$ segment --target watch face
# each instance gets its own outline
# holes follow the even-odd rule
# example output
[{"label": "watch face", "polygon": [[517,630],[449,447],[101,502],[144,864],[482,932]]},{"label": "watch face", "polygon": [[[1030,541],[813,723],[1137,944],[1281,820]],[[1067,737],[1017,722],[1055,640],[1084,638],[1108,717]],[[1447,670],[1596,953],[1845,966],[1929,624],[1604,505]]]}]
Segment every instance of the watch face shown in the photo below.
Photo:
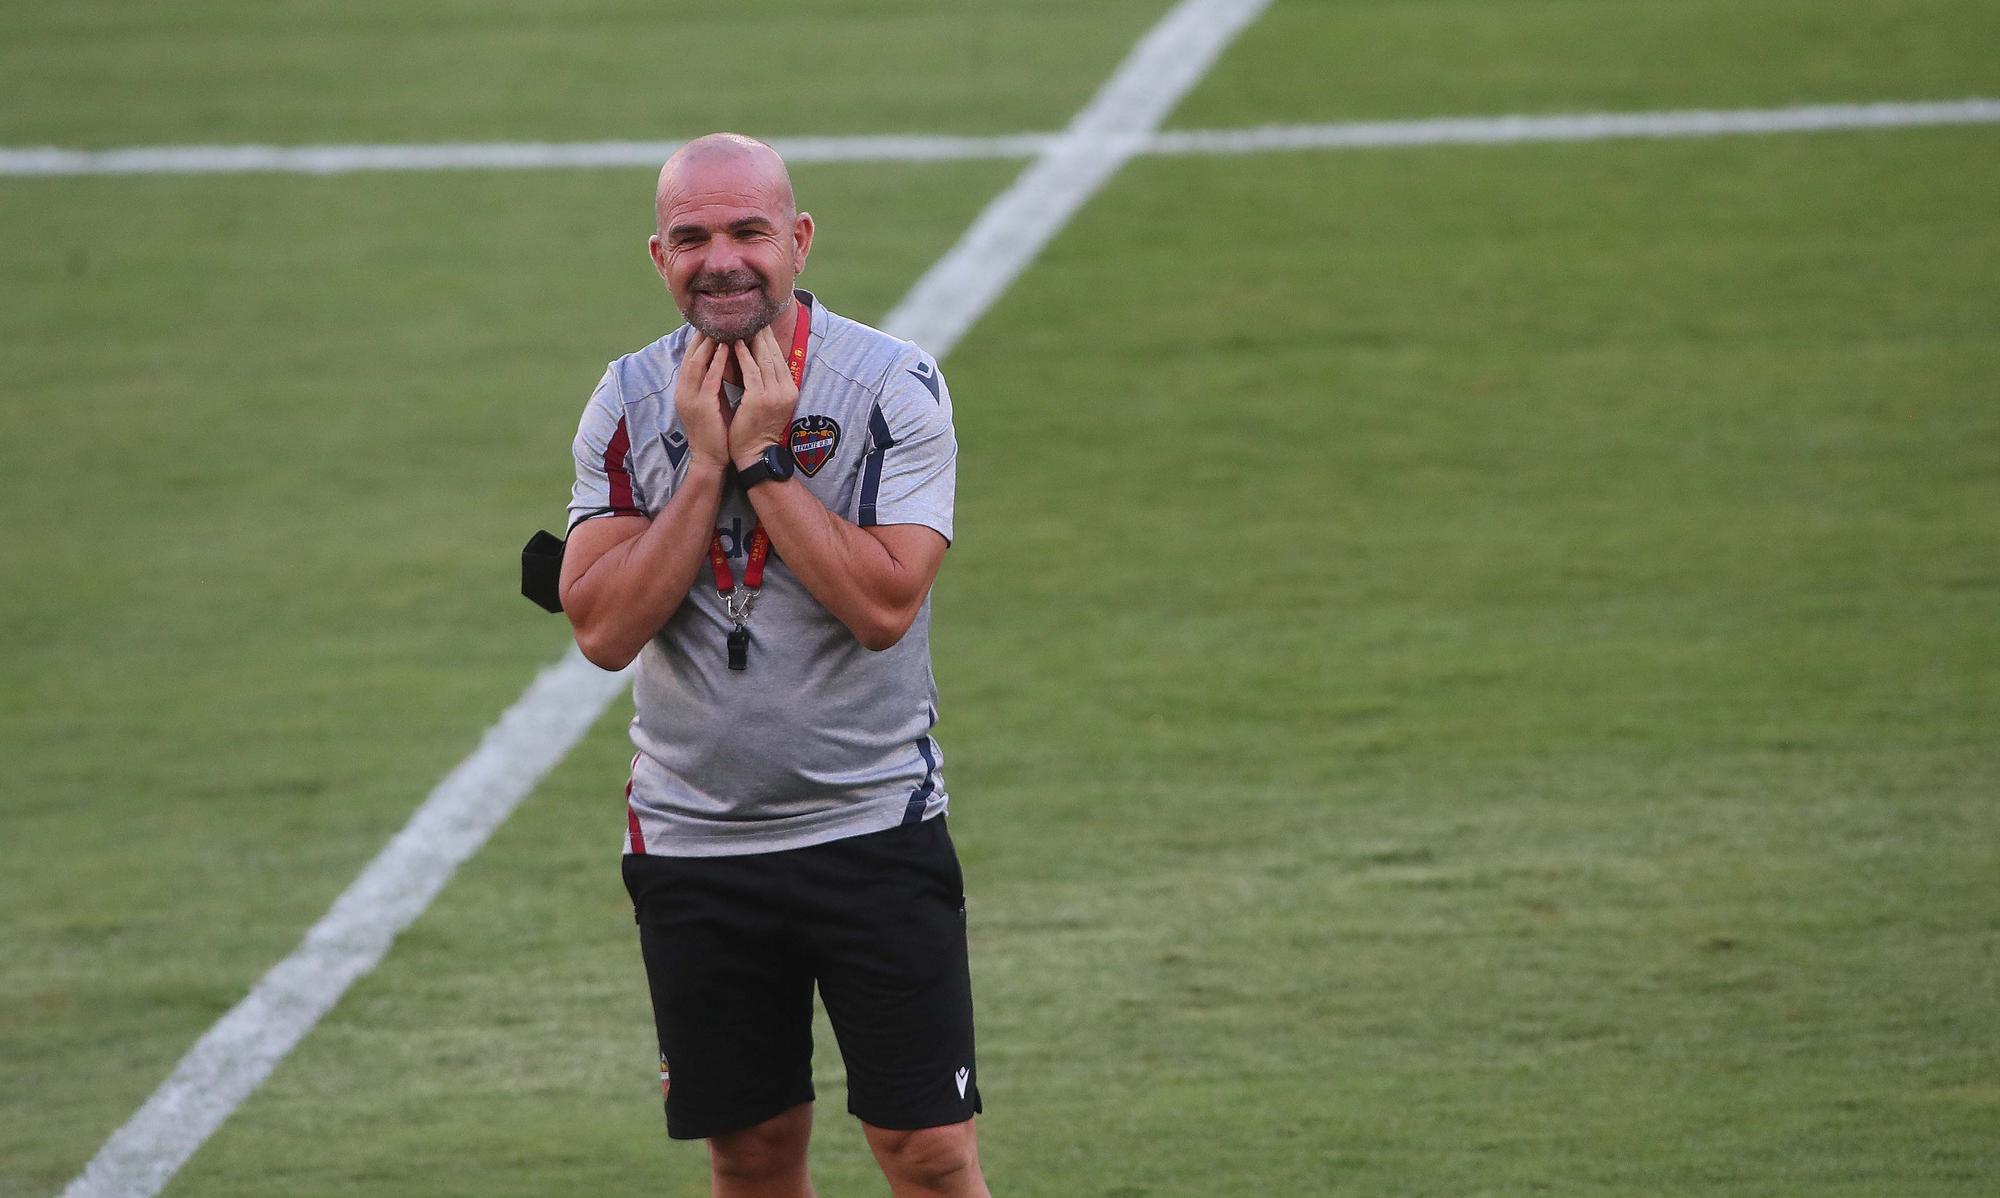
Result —
[{"label": "watch face", "polygon": [[770,477],[779,482],[791,478],[794,472],[794,463],[792,457],[783,446],[775,445],[766,449],[762,459],[770,471]]}]

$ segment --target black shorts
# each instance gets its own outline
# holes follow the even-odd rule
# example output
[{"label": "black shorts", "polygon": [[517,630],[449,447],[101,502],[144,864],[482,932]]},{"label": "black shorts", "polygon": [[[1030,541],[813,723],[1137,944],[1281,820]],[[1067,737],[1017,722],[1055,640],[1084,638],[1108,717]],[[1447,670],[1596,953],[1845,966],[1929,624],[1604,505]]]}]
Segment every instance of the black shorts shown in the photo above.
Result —
[{"label": "black shorts", "polygon": [[982,1110],[976,1080],[962,875],[942,817],[903,827],[783,852],[721,857],[624,856],[623,876],[634,905],[658,1033],[668,1135],[693,1140],[753,1126],[812,1098],[812,989],[817,982],[847,1068],[848,1112],[879,1128],[909,1130],[960,1123]]}]

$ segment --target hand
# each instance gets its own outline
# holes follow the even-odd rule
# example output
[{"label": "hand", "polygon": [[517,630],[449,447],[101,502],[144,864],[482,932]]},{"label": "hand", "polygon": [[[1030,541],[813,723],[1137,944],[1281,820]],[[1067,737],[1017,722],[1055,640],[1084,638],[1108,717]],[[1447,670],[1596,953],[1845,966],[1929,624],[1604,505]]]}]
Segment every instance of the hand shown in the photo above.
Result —
[{"label": "hand", "polygon": [[730,435],[731,413],[722,392],[722,378],[729,360],[728,349],[696,331],[684,353],[674,389],[673,400],[681,427],[688,439],[691,450],[697,458],[719,467],[727,466],[730,460]]},{"label": "hand", "polygon": [[737,342],[731,347],[743,378],[744,395],[728,428],[728,453],[740,467],[752,463],[767,447],[784,442],[800,396],[775,333],[767,326],[746,342]]}]

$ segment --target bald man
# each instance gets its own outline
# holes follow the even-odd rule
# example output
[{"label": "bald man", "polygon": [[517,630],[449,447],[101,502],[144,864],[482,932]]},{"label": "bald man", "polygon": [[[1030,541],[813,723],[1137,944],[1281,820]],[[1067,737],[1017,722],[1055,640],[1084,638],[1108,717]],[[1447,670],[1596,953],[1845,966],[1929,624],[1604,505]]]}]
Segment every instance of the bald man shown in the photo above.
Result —
[{"label": "bald man", "polygon": [[813,218],[797,209],[786,165],[768,144],[719,133],[682,146],[659,173],[651,259],[687,324],[609,367],[586,408],[573,446],[577,469],[560,593],[582,653],[606,670],[637,662],[623,862],[652,995],[669,1136],[708,1141],[715,1194],[732,1198],[809,1196],[812,994],[818,987],[848,1071],[848,1102],[895,1195],[987,1195],[975,1150],[976,1078],[962,874],[948,833],[935,685],[929,659],[930,590],[951,539],[956,453],[950,394],[934,361],[915,346],[835,314],[795,284],[814,242]]}]

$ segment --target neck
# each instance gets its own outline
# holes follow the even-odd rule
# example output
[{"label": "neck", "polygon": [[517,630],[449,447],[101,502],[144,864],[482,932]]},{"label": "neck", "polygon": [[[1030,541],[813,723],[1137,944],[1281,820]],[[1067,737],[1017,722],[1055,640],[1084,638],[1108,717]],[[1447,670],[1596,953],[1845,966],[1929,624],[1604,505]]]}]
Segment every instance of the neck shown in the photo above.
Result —
[{"label": "neck", "polygon": [[788,294],[784,304],[769,326],[774,335],[778,338],[782,348],[788,348],[790,344],[800,312],[800,305],[794,296]]}]

